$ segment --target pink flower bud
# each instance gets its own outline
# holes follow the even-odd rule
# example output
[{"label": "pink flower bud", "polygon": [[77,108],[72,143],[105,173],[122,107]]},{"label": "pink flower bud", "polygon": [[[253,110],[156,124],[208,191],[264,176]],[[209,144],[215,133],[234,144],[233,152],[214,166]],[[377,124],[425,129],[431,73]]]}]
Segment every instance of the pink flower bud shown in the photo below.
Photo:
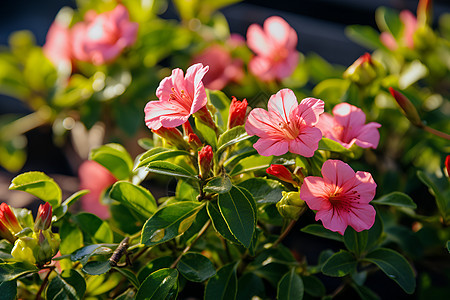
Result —
[{"label": "pink flower bud", "polygon": [[22,228],[18,222],[17,218],[11,210],[11,208],[6,203],[2,203],[0,206],[0,222],[2,222],[4,226],[8,228],[14,235],[22,230]]},{"label": "pink flower bud", "polygon": [[198,157],[199,167],[200,177],[205,180],[208,176],[212,166],[213,154],[212,148],[210,145],[206,145],[198,152]]},{"label": "pink flower bud", "polygon": [[401,93],[395,90],[391,87],[389,87],[389,90],[391,94],[394,98],[400,107],[403,114],[409,119],[412,124],[416,126],[420,127],[424,126],[417,111],[415,107],[408,98]]},{"label": "pink flower bud", "polygon": [[236,126],[243,125],[245,124],[246,118],[246,112],[247,106],[248,104],[246,99],[239,101],[233,96],[229,111],[228,125],[228,129],[230,129]]},{"label": "pink flower bud", "polygon": [[201,147],[202,147],[203,144],[202,143],[198,136],[195,134],[189,122],[188,121],[182,124],[185,137],[187,137],[188,142],[192,149],[196,150]]},{"label": "pink flower bud", "polygon": [[52,207],[48,202],[43,205],[39,205],[38,213],[35,222],[34,231],[43,230],[49,229],[52,221]]},{"label": "pink flower bud", "polygon": [[283,181],[288,182],[292,184],[296,187],[298,184],[294,179],[291,172],[285,167],[286,166],[273,164],[268,168],[267,168],[266,172],[271,175],[274,176]]},{"label": "pink flower bud", "polygon": [[445,160],[445,166],[447,174],[447,175],[450,179],[450,155],[447,155],[446,159]]},{"label": "pink flower bud", "polygon": [[176,128],[171,128],[161,127],[161,128],[151,131],[163,138],[170,144],[174,146],[179,149],[189,149],[189,146],[183,138],[183,136],[181,132]]}]

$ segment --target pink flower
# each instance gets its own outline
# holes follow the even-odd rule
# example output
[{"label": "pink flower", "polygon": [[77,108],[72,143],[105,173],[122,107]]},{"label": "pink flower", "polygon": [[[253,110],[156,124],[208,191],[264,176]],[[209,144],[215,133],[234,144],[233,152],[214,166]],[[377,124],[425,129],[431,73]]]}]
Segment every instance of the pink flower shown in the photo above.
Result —
[{"label": "pink flower", "polygon": [[46,57],[56,66],[62,65],[65,67],[71,67],[72,53],[72,49],[70,29],[66,26],[62,24],[56,19],[50,27],[46,37],[46,42],[43,47],[43,51]]},{"label": "pink flower", "polygon": [[377,128],[381,127],[379,123],[372,122],[365,124],[366,117],[363,111],[357,107],[346,103],[340,103],[333,108],[334,117],[327,113],[321,115],[316,126],[320,129],[325,137],[338,142],[348,149],[354,144],[355,144],[363,148],[376,148],[379,142],[380,136]]},{"label": "pink flower", "polygon": [[177,68],[172,71],[172,75],[163,79],[160,84],[156,92],[159,101],[152,101],[148,102],[144,110],[145,114],[145,121],[147,126],[151,129],[156,130],[162,127],[176,127],[186,122],[191,114],[195,113],[205,106],[207,102],[207,98],[204,86],[202,80],[209,68],[208,66],[205,67],[200,63],[188,67],[185,78],[182,70]]},{"label": "pink flower", "polygon": [[403,31],[399,41],[397,41],[391,33],[387,32],[382,32],[380,36],[381,41],[389,50],[394,51],[398,49],[399,45],[403,45],[413,50],[414,46],[413,36],[418,27],[418,23],[416,17],[408,10],[404,10],[400,12],[399,18],[403,24]]},{"label": "pink flower", "polygon": [[82,197],[81,202],[82,209],[86,211],[94,214],[101,218],[105,219],[109,217],[108,207],[100,202],[102,195],[107,188],[118,180],[105,168],[97,162],[88,160],[83,162],[79,168],[78,173],[80,181],[80,188],[89,190],[91,192]]},{"label": "pink flower", "polygon": [[376,211],[374,207],[368,203],[374,198],[377,186],[370,173],[359,171],[355,173],[349,165],[339,160],[327,160],[322,167],[322,174],[323,178],[319,177],[311,176],[305,178],[300,191],[300,198],[306,202],[310,209],[317,210],[315,220],[322,220],[323,226],[332,231],[336,231],[343,235],[347,226],[351,226],[358,232],[371,228],[374,223]]},{"label": "pink flower", "polygon": [[265,20],[263,27],[253,23],[248,29],[247,34],[247,44],[250,49],[256,53],[256,56],[252,58],[249,64],[249,68],[252,73],[264,81],[268,81],[276,79],[282,79],[291,75],[297,65],[299,56],[296,50],[297,40],[297,34],[293,28],[283,19],[277,16],[273,16]]},{"label": "pink flower", "polygon": [[104,64],[112,61],[119,56],[122,51],[127,47],[132,45],[136,42],[138,27],[138,23],[130,22],[128,11],[123,5],[119,4],[114,10],[98,14],[92,10],[88,11],[85,16],[85,21],[75,24],[72,29],[73,54],[76,59],[83,61],[91,62],[96,65]]},{"label": "pink flower", "polygon": [[213,45],[194,57],[193,62],[209,66],[209,72],[203,77],[203,83],[206,88],[214,90],[222,90],[230,81],[239,82],[244,76],[242,59],[233,59],[228,51],[223,47],[219,45]]},{"label": "pink flower", "polygon": [[282,89],[276,94],[271,96],[268,105],[268,111],[260,108],[253,109],[249,115],[245,127],[246,130],[249,135],[256,135],[261,138],[253,145],[259,154],[264,156],[277,155],[282,155],[289,151],[307,157],[312,157],[317,149],[319,141],[322,137],[321,131],[313,126],[319,121],[319,116],[324,110],[324,101],[313,98],[304,98],[299,105],[293,92],[289,89]]}]

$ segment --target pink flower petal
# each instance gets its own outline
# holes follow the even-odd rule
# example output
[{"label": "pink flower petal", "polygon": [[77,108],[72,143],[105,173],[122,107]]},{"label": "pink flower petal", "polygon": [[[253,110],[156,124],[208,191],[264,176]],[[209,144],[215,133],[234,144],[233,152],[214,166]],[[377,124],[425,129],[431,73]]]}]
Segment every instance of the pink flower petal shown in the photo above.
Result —
[{"label": "pink flower petal", "polygon": [[[272,16],[265,20],[264,25],[264,30],[267,34],[267,35],[271,37],[272,41],[278,43],[276,44],[284,45],[288,43],[295,46],[297,43],[297,36],[295,32],[289,24],[282,18],[277,16]],[[291,31],[294,31],[293,35]]]},{"label": "pink flower petal", "polygon": [[378,145],[380,139],[380,135],[378,130],[377,129],[382,126],[378,123],[372,122],[363,126],[358,135],[355,143],[359,146],[363,148],[367,148],[372,147],[370,148],[376,149]]},{"label": "pink flower petal", "polygon": [[265,110],[260,108],[256,108],[251,111],[247,119],[245,126],[246,132],[250,135],[256,135],[262,138],[284,139],[284,135],[280,129],[279,124],[282,120],[281,117],[274,113],[271,113]]},{"label": "pink flower petal", "polygon": [[287,153],[288,149],[288,143],[285,141],[281,140],[267,139],[261,138],[253,145],[260,155],[267,156],[279,156],[284,154]]},{"label": "pink flower petal", "polygon": [[322,136],[321,132],[318,128],[310,127],[306,127],[302,129],[300,136],[295,139],[289,142],[289,152],[294,153],[301,155],[305,157],[313,157],[314,153],[318,148],[318,144]]},{"label": "pink flower petal", "polygon": [[342,236],[344,234],[349,222],[348,219],[347,214],[342,214],[332,208],[331,208],[327,210],[324,210],[326,209],[320,210],[316,213],[315,220],[321,220],[323,224],[324,227],[330,230],[335,232],[339,232]]},{"label": "pink flower petal", "polygon": [[355,173],[351,167],[347,164],[339,160],[328,160],[323,164],[321,172],[323,176],[329,183],[333,183],[338,186],[342,186],[349,180],[354,181]]},{"label": "pink flower petal", "polygon": [[311,126],[316,125],[319,119],[319,115],[323,113],[324,111],[324,102],[321,100],[313,98],[306,98],[301,101],[301,102],[296,112],[300,119],[304,121],[307,125]]},{"label": "pink flower petal", "polygon": [[324,180],[320,177],[310,176],[305,178],[300,191],[300,196],[301,200],[305,201],[310,209],[314,210],[318,210],[326,208],[327,210],[330,206],[328,199],[328,188],[325,184]]},{"label": "pink flower petal", "polygon": [[298,105],[297,99],[295,95],[292,90],[288,89],[283,89],[271,96],[268,103],[268,112],[275,112],[281,116],[285,123],[289,122],[291,111],[297,107]]},{"label": "pink flower petal", "polygon": [[266,34],[261,27],[257,24],[254,24],[250,25],[247,31],[247,44],[248,46],[251,50],[259,55],[264,56],[269,56],[272,52],[272,46],[269,39],[266,36]]},{"label": "pink flower petal", "polygon": [[370,229],[373,225],[375,221],[376,212],[373,206],[371,205],[360,205],[352,208],[351,213],[349,216],[348,220],[348,224],[354,229],[358,232]]}]

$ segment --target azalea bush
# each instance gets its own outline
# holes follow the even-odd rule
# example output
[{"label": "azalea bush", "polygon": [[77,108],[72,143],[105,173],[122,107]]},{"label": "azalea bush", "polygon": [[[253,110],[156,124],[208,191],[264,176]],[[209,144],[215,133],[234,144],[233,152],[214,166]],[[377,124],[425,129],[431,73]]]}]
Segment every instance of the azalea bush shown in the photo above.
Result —
[{"label": "azalea bush", "polygon": [[10,71],[0,74],[0,90],[30,105],[31,115],[6,118],[0,136],[1,164],[10,170],[19,170],[25,158],[17,139],[33,127],[52,125],[56,145],[71,141],[77,154],[80,190],[65,198],[58,183],[40,170],[19,174],[11,181],[10,190],[27,192],[41,201],[37,213],[4,202],[0,206],[0,286],[5,299],[85,299],[286,299],[350,297],[377,299],[388,282],[395,288],[389,292],[404,298],[408,295],[444,297],[449,271],[445,269],[450,249],[449,111],[448,90],[450,45],[448,27],[444,21],[438,31],[431,28],[431,1],[420,1],[416,15],[380,7],[375,16],[381,31],[357,25],[348,28],[349,36],[375,50],[364,54],[348,67],[333,66],[315,54],[305,55],[297,51],[298,35],[285,19],[275,15],[248,28],[246,38],[230,33],[216,1],[174,1],[181,19],[171,22],[158,17],[166,2],[108,1],[79,1],[77,10],[63,8],[50,27],[44,47],[35,46],[28,32],[15,33],[10,40],[10,47],[0,54],[0,63]]}]

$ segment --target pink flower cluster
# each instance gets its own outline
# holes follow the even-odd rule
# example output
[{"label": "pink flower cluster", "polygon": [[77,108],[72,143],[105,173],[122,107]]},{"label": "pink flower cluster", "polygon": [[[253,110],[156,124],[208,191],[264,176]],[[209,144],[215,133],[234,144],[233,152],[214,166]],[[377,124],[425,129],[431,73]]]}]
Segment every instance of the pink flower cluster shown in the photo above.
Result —
[{"label": "pink flower cluster", "polygon": [[47,34],[46,42],[43,48],[46,56],[56,65],[63,63],[69,63],[74,60],[89,62],[98,65],[106,64],[116,59],[122,52],[125,48],[134,44],[137,38],[138,24],[130,21],[129,14],[125,6],[118,4],[114,10],[98,14],[92,10],[88,11],[84,17],[84,21],[76,23],[71,29],[56,20],[51,26]]}]

